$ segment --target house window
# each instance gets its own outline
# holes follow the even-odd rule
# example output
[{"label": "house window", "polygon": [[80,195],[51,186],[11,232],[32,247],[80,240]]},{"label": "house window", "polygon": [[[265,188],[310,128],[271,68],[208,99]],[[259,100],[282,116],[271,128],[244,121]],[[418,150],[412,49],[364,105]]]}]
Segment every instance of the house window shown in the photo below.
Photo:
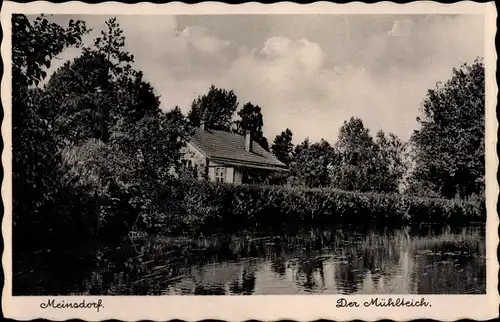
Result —
[{"label": "house window", "polygon": [[226,168],[224,167],[216,167],[215,170],[215,181],[218,182],[225,182],[226,176]]},{"label": "house window", "polygon": [[185,160],[184,161],[184,168],[187,169],[191,169],[192,167],[192,160],[187,160],[189,159]]}]

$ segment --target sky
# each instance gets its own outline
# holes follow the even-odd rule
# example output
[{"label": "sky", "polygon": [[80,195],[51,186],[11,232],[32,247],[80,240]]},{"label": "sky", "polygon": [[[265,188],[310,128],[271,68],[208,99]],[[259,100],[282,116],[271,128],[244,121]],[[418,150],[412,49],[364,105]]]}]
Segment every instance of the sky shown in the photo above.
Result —
[{"label": "sky", "polygon": [[[264,120],[264,134],[271,143],[275,136],[289,127],[294,135],[294,143],[298,143],[308,137],[314,142],[323,138],[331,142],[336,141],[340,125],[351,117],[360,117],[373,134],[381,129],[407,140],[418,126],[416,119],[420,114],[419,108],[428,90],[452,77],[452,69],[484,55],[484,21],[482,15],[203,15],[189,15],[171,16],[160,15],[156,16],[117,16],[117,20],[124,32],[127,50],[135,56],[134,68],[144,71],[145,79],[151,83],[160,97],[162,110],[169,110],[178,105],[184,113],[188,112],[194,98],[207,92],[210,85],[235,91],[241,106],[248,101],[261,107]],[[84,39],[89,45],[104,27],[108,16],[90,15],[55,15],[49,18],[66,27],[70,19],[84,20],[93,31]],[[51,68],[52,72],[66,61],[79,55],[79,49],[68,49],[57,57]]]}]

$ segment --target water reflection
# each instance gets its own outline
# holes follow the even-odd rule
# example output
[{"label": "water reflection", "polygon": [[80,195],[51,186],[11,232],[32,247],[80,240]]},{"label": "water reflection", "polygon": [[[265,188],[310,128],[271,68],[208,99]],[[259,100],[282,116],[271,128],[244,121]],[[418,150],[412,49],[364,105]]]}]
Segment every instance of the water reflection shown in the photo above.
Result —
[{"label": "water reflection", "polygon": [[290,236],[257,237],[253,236],[218,236],[200,239],[160,238],[149,238],[138,241],[131,241],[104,257],[87,282],[87,293],[148,295],[163,294],[227,295],[328,293],[345,294],[368,293],[468,294],[485,292],[485,256],[484,229],[468,227],[455,232],[449,229],[418,231],[403,230],[359,234],[336,231],[316,231]]}]

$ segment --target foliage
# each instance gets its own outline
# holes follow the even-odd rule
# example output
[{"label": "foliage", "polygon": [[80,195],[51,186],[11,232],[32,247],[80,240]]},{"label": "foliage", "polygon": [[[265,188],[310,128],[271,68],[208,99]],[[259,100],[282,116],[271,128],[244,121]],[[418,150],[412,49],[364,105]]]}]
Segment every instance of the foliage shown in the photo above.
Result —
[{"label": "foliage", "polygon": [[475,221],[485,220],[485,204],[474,200],[450,200],[435,198],[414,197],[398,194],[359,193],[326,188],[291,188],[275,186],[240,185],[218,184],[201,181],[178,181],[173,183],[176,194],[169,199],[169,203],[175,204],[176,213],[170,211],[170,215],[178,218],[176,225],[164,226],[164,233],[201,232],[205,234],[212,232],[234,232],[251,227],[267,230],[272,234],[284,228],[329,227],[394,227],[404,224],[417,225],[424,223],[460,224]]},{"label": "foliage", "polygon": [[295,147],[293,160],[290,164],[290,176],[289,180],[291,184],[295,186],[316,187],[322,187],[330,184],[329,170],[329,166],[334,157],[332,147],[327,141],[323,140],[317,143],[310,144],[308,138]]},{"label": "foliage", "polygon": [[338,140],[335,145],[336,151],[338,158],[331,169],[332,181],[335,187],[345,190],[362,191],[376,191],[374,187],[378,184],[377,177],[377,152],[377,148],[369,132],[369,129],[365,128],[361,119],[352,117],[349,121],[345,121],[339,132]]},{"label": "foliage", "polygon": [[105,65],[104,58],[87,53],[77,58],[72,62],[67,62],[53,74],[44,88],[43,95],[40,105],[49,122],[50,122],[56,137],[63,139],[65,144],[79,143],[91,138],[96,138],[100,137],[99,121],[98,116],[98,105],[105,100],[103,93],[96,90],[101,82],[105,70],[101,67]]},{"label": "foliage", "polygon": [[201,121],[204,120],[206,128],[216,130],[227,131],[231,131],[233,113],[237,110],[238,104],[237,98],[233,91],[228,91],[224,89],[220,89],[212,85],[209,89],[208,93],[193,100],[191,108],[188,114],[188,118],[192,126],[196,127],[200,126]]},{"label": "foliage", "polygon": [[257,105],[253,105],[252,103],[248,102],[236,113],[241,119],[234,121],[234,132],[241,135],[245,135],[247,131],[249,131],[253,140],[259,144],[267,151],[269,151],[269,147],[267,139],[263,136],[263,117],[261,112],[261,108]]},{"label": "foliage", "polygon": [[409,168],[409,162],[408,145],[406,142],[402,142],[395,134],[391,133],[387,136],[381,129],[376,135],[375,142],[378,154],[377,173],[377,178],[378,186],[373,190],[380,192],[397,192],[402,190],[406,174]]},{"label": "foliage", "polygon": [[50,124],[41,112],[38,104],[41,98],[40,89],[33,87],[40,83],[46,76],[45,68],[49,68],[51,59],[59,54],[68,46],[79,46],[82,35],[88,32],[84,22],[70,20],[69,25],[66,29],[50,21],[41,16],[31,23],[25,15],[15,14],[12,18],[12,130],[13,156],[13,223],[16,228],[15,239],[20,236],[32,236],[31,231],[37,224],[44,225],[50,225],[48,216],[50,216],[61,187],[58,181],[58,172],[60,161],[57,144],[52,134]]},{"label": "foliage", "polygon": [[[82,36],[88,31],[84,22],[70,20],[67,28],[49,22],[43,15],[32,21],[22,14],[13,14],[12,19],[12,168],[13,197],[12,222],[13,226],[12,247],[12,267],[14,276],[13,285],[14,291],[31,285],[23,282],[22,276],[30,276],[34,270],[46,270],[34,258],[36,254],[41,252],[44,256],[60,254],[57,250],[73,246],[76,241],[86,238],[89,231],[86,219],[89,212],[84,199],[78,192],[63,188],[61,181],[61,166],[60,147],[54,137],[51,126],[40,106],[43,95],[42,91],[37,87],[46,76],[46,68],[50,67],[52,58],[58,55],[67,47],[80,45]],[[43,281],[36,281],[43,285]]]},{"label": "foliage", "polygon": [[81,37],[88,32],[85,23],[81,21],[70,20],[68,28],[64,28],[54,23],[50,23],[43,15],[37,17],[35,21],[30,22],[28,18],[21,14],[14,14],[12,17],[12,67],[14,84],[13,87],[19,90],[24,89],[32,85],[38,85],[40,81],[47,76],[44,69],[50,67],[51,63],[51,59],[63,51],[67,46],[79,46],[81,43]]},{"label": "foliage", "polygon": [[365,192],[369,191],[390,193],[391,192],[397,192],[404,178],[408,166],[406,156],[406,145],[398,137],[391,133],[387,137],[383,131],[379,131],[376,136],[375,141],[371,136],[368,129],[364,127],[362,120],[358,118],[352,118],[344,123],[340,129],[338,140],[335,145],[335,160],[331,163],[330,172],[332,185],[338,189]]},{"label": "foliage", "polygon": [[95,38],[93,47],[84,48],[83,54],[72,61],[65,64],[54,73],[44,89],[45,96],[42,105],[52,123],[57,136],[67,144],[79,144],[90,138],[97,138],[103,141],[107,141],[118,122],[134,123],[143,117],[148,111],[159,112],[159,99],[154,93],[152,86],[143,80],[143,73],[132,69],[133,55],[123,51],[125,43],[121,30],[115,19],[111,18],[106,24],[108,28],[107,32],[102,31],[102,37]]},{"label": "foliage", "polygon": [[[172,170],[179,166],[180,152],[189,134],[188,122],[178,108],[166,113],[159,110],[159,100],[150,84],[144,82],[142,73],[131,68],[132,56],[122,50],[124,42],[119,26],[113,18],[107,22],[108,29],[101,38],[97,38],[93,47],[85,48],[81,56],[61,67],[43,88],[29,86],[37,83],[36,78],[44,76],[44,62],[27,66],[13,66],[13,74],[16,78],[13,89],[14,122],[13,131],[14,157],[13,162],[14,184],[15,272],[32,270],[34,259],[27,255],[45,247],[50,254],[61,254],[67,249],[73,249],[80,238],[97,238],[117,241],[134,227],[147,224],[153,216],[157,221],[165,211],[163,200],[169,199],[157,186],[172,177]],[[64,47],[57,45],[67,37],[67,44],[76,43],[79,36],[72,21],[68,32],[43,21],[32,26],[24,16],[13,16],[13,31],[14,63],[24,63],[17,55],[29,62],[33,51],[38,46],[48,46],[53,50],[42,59],[55,57]],[[24,35],[28,40],[15,38],[22,33],[14,28],[31,29],[35,34]],[[40,253],[45,262],[48,255]],[[20,244],[27,249],[21,253]],[[23,286],[16,282],[16,289]],[[78,32],[86,31],[82,26]]]},{"label": "foliage", "polygon": [[415,167],[412,177],[410,191],[414,193],[422,193],[433,192],[448,198],[456,196],[463,197],[484,192],[485,159],[484,150],[485,125],[484,121],[485,105],[485,95],[484,64],[482,59],[478,59],[471,65],[465,64],[459,69],[454,69],[452,78],[443,84],[438,83],[435,89],[429,90],[421,108],[422,116],[417,119],[422,128],[414,131],[411,141],[414,149]]},{"label": "foliage", "polygon": [[290,153],[291,145],[291,131],[281,133],[275,140],[273,151],[283,159],[289,160],[290,172],[290,184],[295,186],[318,187],[325,187],[330,185],[335,188],[343,190],[365,192],[369,191],[390,193],[399,191],[408,167],[406,145],[392,133],[386,136],[382,130],[378,132],[375,140],[371,137],[369,130],[365,128],[362,121],[357,118],[352,118],[341,127],[337,141],[333,147],[326,140],[311,144],[308,139],[296,146],[293,153]]},{"label": "foliage", "polygon": [[[56,126],[58,138],[66,144],[64,156],[66,179],[64,183],[86,196],[94,201],[93,205],[96,216],[96,230],[101,235],[114,236],[126,233],[135,225],[148,220],[150,216],[156,216],[161,205],[157,186],[172,177],[172,171],[180,166],[181,149],[185,144],[190,132],[187,121],[178,107],[166,113],[159,109],[159,97],[155,96],[153,86],[143,81],[143,73],[132,69],[133,56],[120,50],[125,44],[119,27],[114,18],[107,22],[108,32],[104,33],[102,39],[97,37],[93,48],[87,48],[82,55],[71,64],[67,64],[55,74],[51,81],[45,89],[52,97],[62,97],[59,112],[54,119],[63,121],[74,120],[67,126]],[[82,78],[75,77],[93,67],[104,72],[104,82],[99,76],[101,72],[95,74],[96,78],[88,77],[88,81],[93,83],[89,86],[84,82],[77,82]],[[63,97],[68,97],[66,90],[79,92],[77,98],[94,97],[95,104],[86,104],[78,99],[65,101]],[[90,106],[89,114],[99,116],[88,119],[79,117],[82,107]],[[71,130],[96,128],[97,131],[79,131],[87,135],[74,136]],[[69,79],[68,86],[63,89],[56,85],[64,82]],[[106,113],[104,128],[102,121],[102,113]],[[96,93],[95,88],[102,89]],[[103,136],[103,129],[107,134]]]},{"label": "foliage", "polygon": [[273,142],[271,149],[272,153],[282,162],[287,165],[291,162],[293,155],[293,149],[294,147],[292,142],[293,136],[291,130],[287,128],[286,130],[277,135]]}]

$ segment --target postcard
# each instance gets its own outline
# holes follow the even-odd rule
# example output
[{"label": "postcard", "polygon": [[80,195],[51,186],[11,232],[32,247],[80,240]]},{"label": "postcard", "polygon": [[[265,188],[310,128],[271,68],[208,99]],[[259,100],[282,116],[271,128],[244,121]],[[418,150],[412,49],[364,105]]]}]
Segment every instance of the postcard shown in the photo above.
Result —
[{"label": "postcard", "polygon": [[449,321],[466,318],[482,320],[498,317],[498,286],[497,143],[496,10],[494,3],[462,2],[448,5],[433,2],[336,4],[321,2],[305,5],[291,3],[230,5],[216,2],[155,4],[14,2],[6,1],[1,12],[2,39],[1,52],[5,72],[1,80],[3,163],[2,199],[4,207],[2,232],[5,248],[2,259],[5,281],[1,305],[6,317],[20,320],[45,319],[192,321],[211,319],[233,321],[260,320],[406,320],[422,318]]}]

